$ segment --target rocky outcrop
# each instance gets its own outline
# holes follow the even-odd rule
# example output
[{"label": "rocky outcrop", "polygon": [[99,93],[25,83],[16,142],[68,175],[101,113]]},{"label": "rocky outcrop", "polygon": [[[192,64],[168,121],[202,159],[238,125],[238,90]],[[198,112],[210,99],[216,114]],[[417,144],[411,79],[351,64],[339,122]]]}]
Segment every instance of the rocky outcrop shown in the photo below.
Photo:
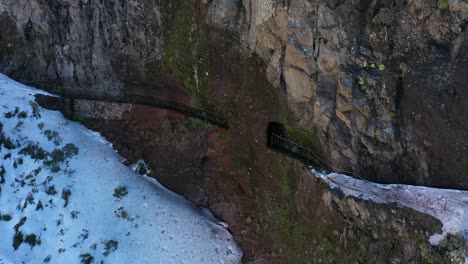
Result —
[{"label": "rocky outcrop", "polygon": [[84,88],[100,94],[119,94],[123,88],[122,76],[132,75],[133,65],[140,65],[148,61],[161,59],[161,45],[159,28],[161,21],[161,15],[158,6],[152,1],[74,1],[70,0],[48,1],[21,1],[7,0],[0,3],[0,24],[4,29],[0,35],[0,63],[2,71],[24,82],[30,81],[39,84],[44,83],[48,85],[70,87],[72,91],[77,92],[79,88]]},{"label": "rocky outcrop", "polygon": [[268,65],[267,77],[274,86],[285,88],[289,107],[297,124],[320,135],[324,146],[328,149],[328,161],[334,167],[380,182],[398,182],[458,188],[468,188],[468,177],[466,173],[466,150],[468,130],[465,113],[468,109],[463,102],[465,77],[464,71],[468,70],[468,47],[465,28],[468,11],[465,1],[331,1],[325,2],[304,0],[282,1],[266,0],[262,1],[244,0],[242,10],[233,6],[230,12],[240,12],[246,15],[226,16],[227,11],[217,12],[216,2],[235,2],[218,0],[211,4],[212,22],[222,28],[232,28],[235,23],[239,25],[237,29],[243,37],[245,47],[255,53]]}]

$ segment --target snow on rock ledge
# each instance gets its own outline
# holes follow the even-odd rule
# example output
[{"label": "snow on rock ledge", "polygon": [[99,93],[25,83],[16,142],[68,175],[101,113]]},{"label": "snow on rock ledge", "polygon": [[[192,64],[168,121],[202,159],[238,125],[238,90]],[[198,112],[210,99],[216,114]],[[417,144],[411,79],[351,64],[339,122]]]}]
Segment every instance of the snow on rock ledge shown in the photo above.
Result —
[{"label": "snow on rock ledge", "polygon": [[138,175],[130,168],[122,164],[123,159],[112,148],[110,144],[97,133],[89,130],[77,123],[64,119],[61,113],[43,109],[34,103],[34,94],[45,92],[20,84],[0,74],[0,131],[3,135],[0,140],[0,263],[94,263],[200,263],[241,263],[242,252],[224,226],[208,213],[195,207],[182,197],[167,190],[157,182]]},{"label": "snow on rock ledge", "polygon": [[350,196],[365,200],[370,200],[376,203],[395,203],[399,206],[403,207],[407,207],[423,213],[433,216],[441,221],[443,225],[441,234],[435,234],[431,236],[429,242],[434,245],[438,244],[448,233],[458,235],[468,241],[468,191],[432,188],[428,187],[399,184],[378,184],[362,180],[358,180],[342,174],[333,173],[325,174],[313,169],[311,170],[314,174],[322,179],[329,185],[331,189],[338,189],[342,191],[345,196]]}]

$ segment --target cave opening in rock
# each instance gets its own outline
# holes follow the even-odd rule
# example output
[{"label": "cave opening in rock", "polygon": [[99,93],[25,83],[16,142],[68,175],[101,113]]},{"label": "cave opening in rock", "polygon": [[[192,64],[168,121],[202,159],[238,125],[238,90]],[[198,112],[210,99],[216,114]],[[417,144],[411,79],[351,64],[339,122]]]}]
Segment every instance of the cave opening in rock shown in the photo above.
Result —
[{"label": "cave opening in rock", "polygon": [[326,169],[328,167],[324,160],[321,147],[317,137],[312,133],[305,130],[276,122],[269,122],[267,130],[267,147],[270,149],[302,161],[307,165],[322,169]]}]

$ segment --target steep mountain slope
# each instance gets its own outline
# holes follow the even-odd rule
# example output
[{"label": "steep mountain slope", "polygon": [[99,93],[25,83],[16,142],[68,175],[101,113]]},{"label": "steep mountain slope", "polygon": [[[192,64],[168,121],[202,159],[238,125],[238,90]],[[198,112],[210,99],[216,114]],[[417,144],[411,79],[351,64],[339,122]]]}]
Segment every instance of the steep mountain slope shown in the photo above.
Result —
[{"label": "steep mountain slope", "polygon": [[60,113],[43,109],[34,102],[34,94],[41,91],[19,84],[0,74],[0,137],[0,263],[101,263],[199,263],[239,263],[242,253],[225,227],[208,212],[198,208],[182,197],[167,190],[154,180],[139,175],[130,168],[122,164],[123,160],[100,135],[85,128],[77,123],[66,120]]}]

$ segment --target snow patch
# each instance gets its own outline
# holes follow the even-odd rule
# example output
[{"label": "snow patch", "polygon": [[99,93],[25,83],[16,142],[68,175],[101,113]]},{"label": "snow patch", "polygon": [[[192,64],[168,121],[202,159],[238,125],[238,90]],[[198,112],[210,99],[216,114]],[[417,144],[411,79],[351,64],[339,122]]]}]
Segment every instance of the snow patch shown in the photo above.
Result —
[{"label": "snow patch", "polygon": [[91,131],[78,123],[66,120],[61,113],[44,109],[34,104],[34,94],[45,92],[20,84],[0,74],[0,122],[3,126],[0,132],[4,134],[0,148],[0,263],[99,263],[103,261],[107,263],[240,263],[243,254],[225,227],[208,211],[199,209],[183,197],[167,190],[154,179],[139,175],[122,163],[123,159],[99,133]]},{"label": "snow patch", "polygon": [[318,177],[324,180],[329,185],[331,189],[340,189],[346,196],[350,196],[379,203],[395,203],[400,206],[411,208],[417,211],[428,214],[435,217],[441,221],[443,225],[441,234],[435,234],[430,237],[429,242],[433,245],[437,245],[448,233],[460,235],[468,242],[468,191],[434,188],[401,184],[379,184],[353,178],[342,174],[332,173],[322,173],[312,168],[312,172]]}]

